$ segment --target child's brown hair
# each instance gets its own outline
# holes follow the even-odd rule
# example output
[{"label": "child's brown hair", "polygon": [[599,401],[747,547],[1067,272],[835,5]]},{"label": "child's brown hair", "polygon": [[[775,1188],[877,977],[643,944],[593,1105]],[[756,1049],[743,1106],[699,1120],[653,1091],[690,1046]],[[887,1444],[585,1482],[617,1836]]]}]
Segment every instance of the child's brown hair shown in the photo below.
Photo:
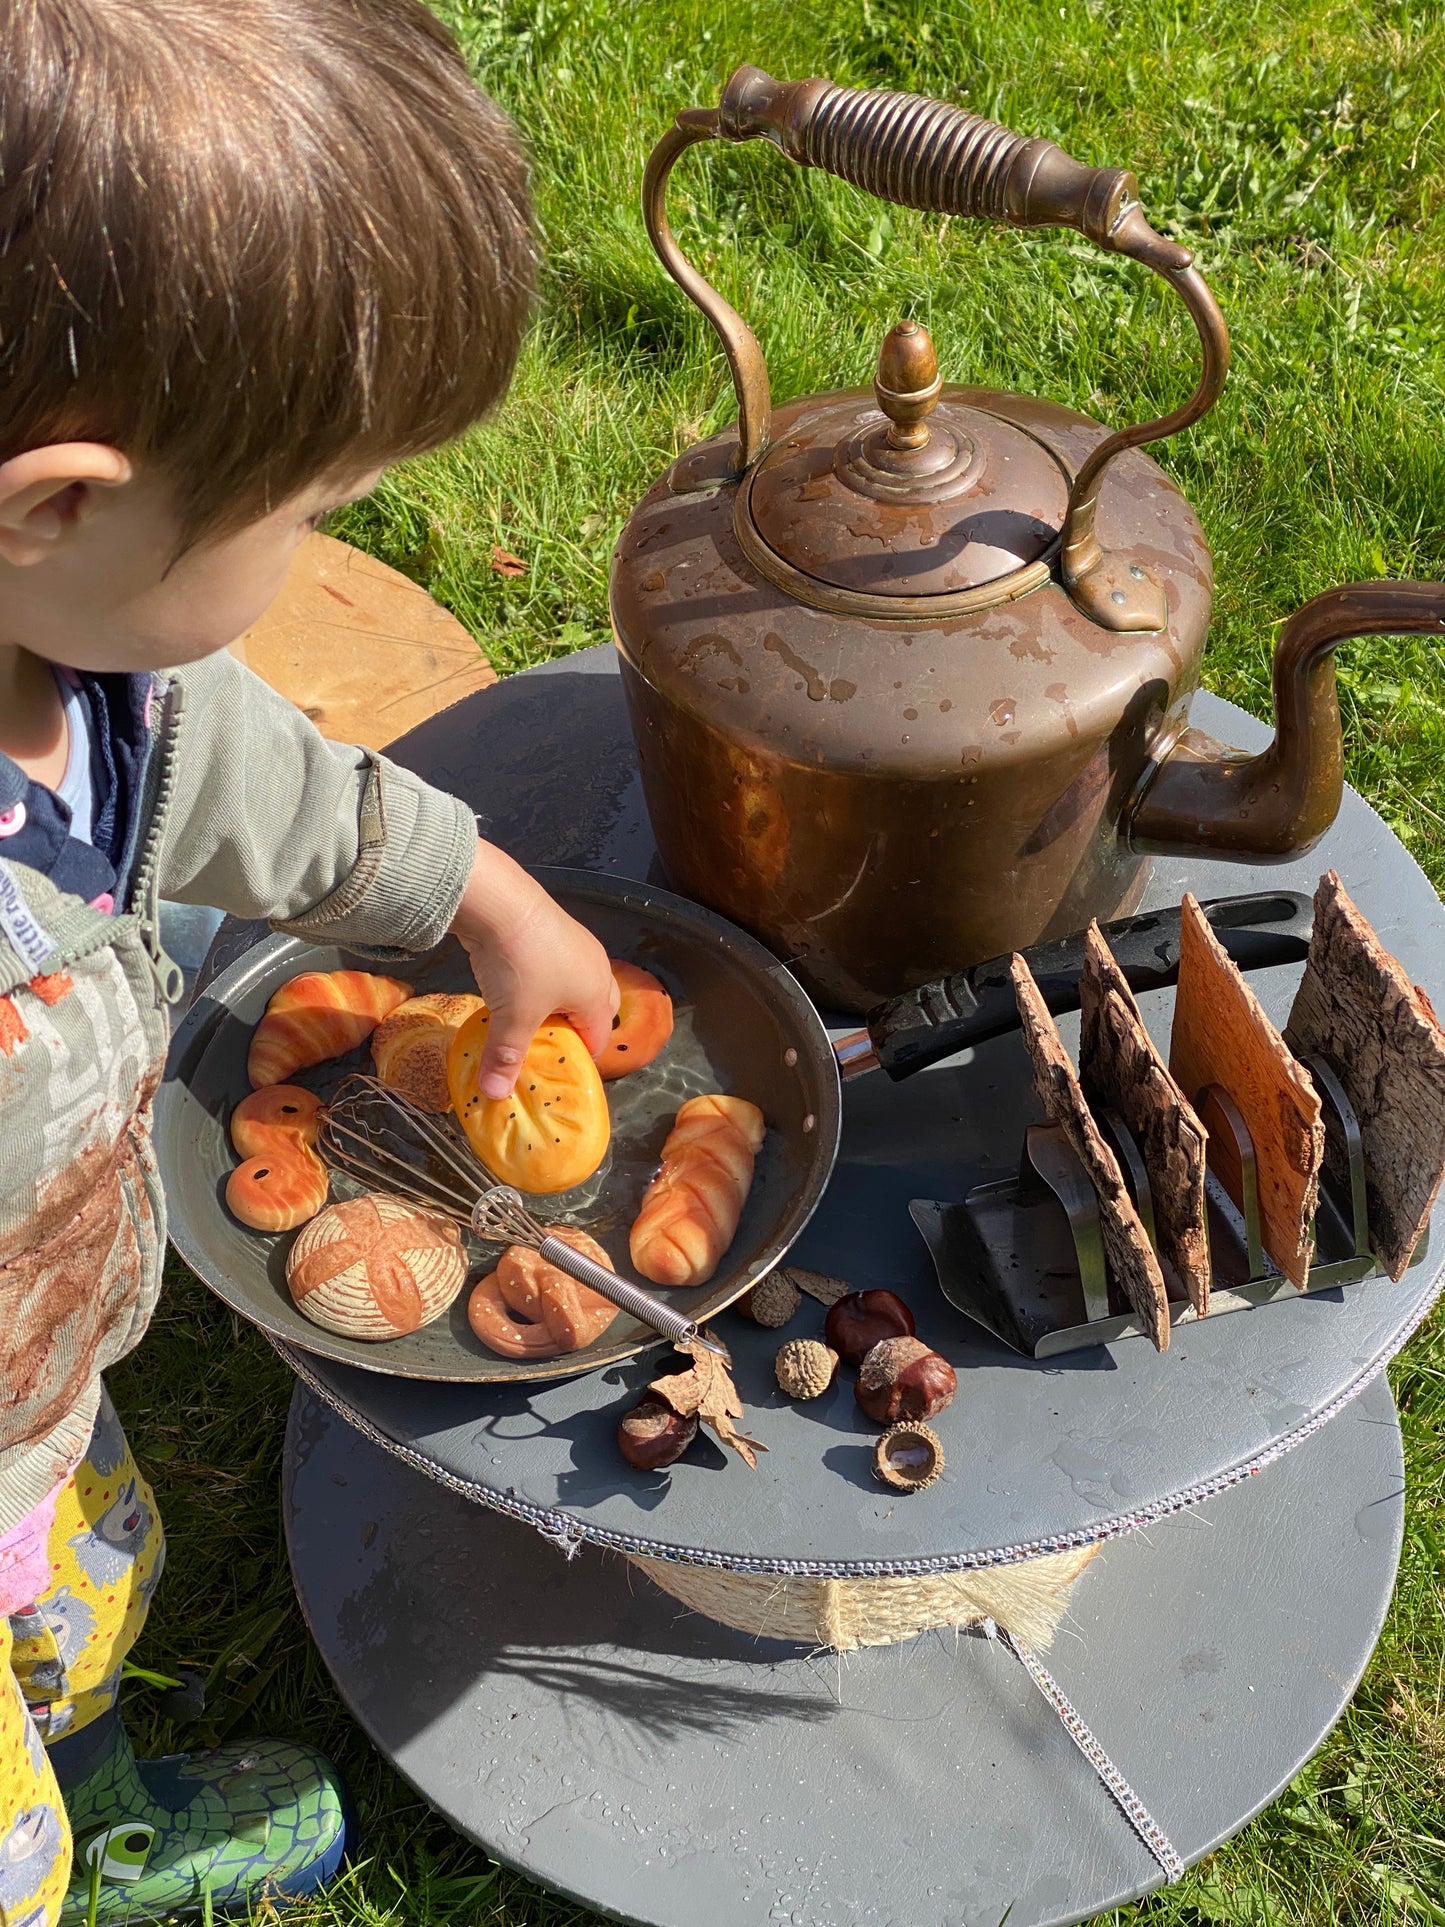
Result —
[{"label": "child's brown hair", "polygon": [[359,470],[437,445],[475,421],[506,388],[529,313],[536,269],[523,158],[512,123],[471,84],[454,43],[419,0],[0,0],[0,460],[53,441],[108,441],[172,481],[185,539],[241,524],[343,466]]}]

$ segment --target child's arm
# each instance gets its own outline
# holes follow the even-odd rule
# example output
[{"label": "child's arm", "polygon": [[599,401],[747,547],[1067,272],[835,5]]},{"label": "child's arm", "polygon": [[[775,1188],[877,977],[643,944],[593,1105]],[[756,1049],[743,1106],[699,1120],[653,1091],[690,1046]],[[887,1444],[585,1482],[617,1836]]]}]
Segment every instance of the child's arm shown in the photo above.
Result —
[{"label": "child's arm", "polygon": [[594,1057],[607,1044],[619,994],[603,947],[506,854],[494,846],[478,840],[472,869],[450,928],[468,952],[475,978],[492,1014],[478,1075],[483,1093],[490,1098],[505,1097],[511,1090],[527,1047],[546,1017],[559,1010],[569,1017]]},{"label": "child's arm", "polygon": [[161,894],[176,901],[211,905],[244,917],[268,919],[277,930],[384,959],[429,949],[452,929],[468,951],[479,986],[495,1014],[481,1076],[488,1095],[506,1095],[534,1029],[555,1009],[567,1013],[594,1052],[606,1043],[616,992],[602,947],[504,853],[478,840],[474,816],[462,803],[369,751],[327,742],[302,713],[224,652],[179,671],[180,733],[159,880]]}]

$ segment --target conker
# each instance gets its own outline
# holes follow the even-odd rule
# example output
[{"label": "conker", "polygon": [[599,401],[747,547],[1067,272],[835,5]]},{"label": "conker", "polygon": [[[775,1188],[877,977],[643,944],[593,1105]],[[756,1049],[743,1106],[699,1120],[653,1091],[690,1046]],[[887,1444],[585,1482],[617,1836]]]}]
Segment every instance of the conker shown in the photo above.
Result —
[{"label": "conker", "polygon": [[680,1415],[660,1397],[649,1395],[623,1417],[618,1428],[618,1445],[624,1459],[638,1470],[660,1469],[673,1463],[685,1453],[697,1434],[698,1422],[696,1414]]},{"label": "conker", "polygon": [[891,1425],[901,1420],[927,1420],[951,1404],[957,1389],[956,1373],[946,1359],[912,1336],[887,1338],[874,1346],[863,1360],[855,1387],[855,1402],[874,1423]]},{"label": "conker", "polygon": [[896,1294],[884,1289],[870,1289],[848,1294],[835,1302],[828,1310],[825,1327],[827,1343],[847,1363],[858,1367],[872,1348],[885,1339],[914,1335],[915,1321],[909,1308]]}]

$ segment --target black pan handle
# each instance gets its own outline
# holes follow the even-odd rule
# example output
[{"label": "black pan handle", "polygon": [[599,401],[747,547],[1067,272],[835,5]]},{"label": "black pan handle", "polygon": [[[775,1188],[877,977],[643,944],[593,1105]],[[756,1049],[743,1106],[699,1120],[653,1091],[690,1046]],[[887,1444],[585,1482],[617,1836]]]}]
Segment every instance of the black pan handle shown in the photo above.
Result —
[{"label": "black pan handle", "polygon": [[[897,1082],[962,1049],[1018,1028],[1019,1019],[1009,974],[1010,956],[1004,954],[878,1005],[868,1014],[867,1029],[878,1064]],[[1279,891],[1217,898],[1201,905],[1216,935],[1237,966],[1246,971],[1302,961],[1307,955],[1313,912],[1312,898],[1295,892]],[[1178,982],[1182,911],[1176,908],[1153,911],[1101,925],[1101,930],[1129,984],[1136,991],[1156,990]],[[1077,1010],[1084,959],[1084,932],[1026,948],[1024,954],[1051,1013]]]}]

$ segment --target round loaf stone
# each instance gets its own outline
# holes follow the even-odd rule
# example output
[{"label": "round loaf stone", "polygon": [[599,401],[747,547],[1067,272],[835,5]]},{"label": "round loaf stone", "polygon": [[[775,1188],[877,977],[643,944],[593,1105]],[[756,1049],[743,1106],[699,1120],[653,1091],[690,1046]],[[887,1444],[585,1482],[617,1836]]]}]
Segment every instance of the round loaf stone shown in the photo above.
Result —
[{"label": "round loaf stone", "polygon": [[467,1263],[459,1230],[448,1220],[378,1193],[335,1203],[306,1225],[293,1244],[287,1260],[287,1283],[296,1306],[308,1319],[328,1330],[361,1340],[382,1341],[414,1331],[438,1317],[450,1304],[466,1279]]}]

